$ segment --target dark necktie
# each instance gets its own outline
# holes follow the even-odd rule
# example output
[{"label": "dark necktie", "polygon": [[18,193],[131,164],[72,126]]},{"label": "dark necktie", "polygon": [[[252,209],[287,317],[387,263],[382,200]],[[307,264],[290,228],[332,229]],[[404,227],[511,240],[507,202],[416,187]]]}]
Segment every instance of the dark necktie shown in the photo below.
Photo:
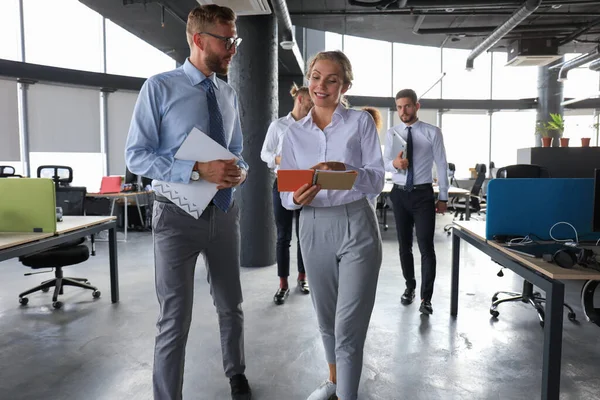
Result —
[{"label": "dark necktie", "polygon": [[414,179],[413,156],[413,146],[412,129],[409,125],[407,136],[407,151],[408,167],[405,188],[408,191],[412,191],[414,187]]},{"label": "dark necktie", "polygon": [[[201,86],[206,90],[206,95],[208,108],[210,137],[226,149],[227,147],[223,124],[223,119],[218,104],[214,90],[213,83],[208,77],[201,82]],[[230,188],[226,188],[218,191],[213,199],[213,203],[220,209],[226,213],[231,204],[233,190]]]}]

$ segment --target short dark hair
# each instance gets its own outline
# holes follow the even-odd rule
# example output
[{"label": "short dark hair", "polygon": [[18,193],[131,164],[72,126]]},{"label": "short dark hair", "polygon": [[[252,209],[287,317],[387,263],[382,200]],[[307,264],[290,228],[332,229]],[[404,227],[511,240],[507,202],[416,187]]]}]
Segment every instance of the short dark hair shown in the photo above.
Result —
[{"label": "short dark hair", "polygon": [[418,101],[417,95],[415,91],[411,89],[402,89],[396,94],[395,99],[396,100],[400,99],[401,98],[409,98],[415,105]]}]

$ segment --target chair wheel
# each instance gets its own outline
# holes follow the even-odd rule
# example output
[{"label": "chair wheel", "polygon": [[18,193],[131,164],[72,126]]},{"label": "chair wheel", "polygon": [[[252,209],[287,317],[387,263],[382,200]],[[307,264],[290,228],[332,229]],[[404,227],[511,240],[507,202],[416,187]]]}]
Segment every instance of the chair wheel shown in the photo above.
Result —
[{"label": "chair wheel", "polygon": [[573,312],[569,312],[568,315],[568,319],[571,321],[576,321],[576,314]]},{"label": "chair wheel", "polygon": [[93,299],[94,298],[100,298],[101,294],[102,293],[98,290],[96,290],[92,292]]},{"label": "chair wheel", "polygon": [[499,316],[499,312],[495,310],[490,310],[490,314],[491,314],[493,318],[497,318]]},{"label": "chair wheel", "polygon": [[58,309],[60,309],[62,307],[63,303],[59,301],[57,301],[52,303],[53,308]]},{"label": "chair wheel", "polygon": [[49,290],[49,288],[44,288],[43,287],[42,292],[48,292]]},{"label": "chair wheel", "polygon": [[20,297],[19,299],[19,303],[24,306],[28,304],[28,298],[26,297]]}]

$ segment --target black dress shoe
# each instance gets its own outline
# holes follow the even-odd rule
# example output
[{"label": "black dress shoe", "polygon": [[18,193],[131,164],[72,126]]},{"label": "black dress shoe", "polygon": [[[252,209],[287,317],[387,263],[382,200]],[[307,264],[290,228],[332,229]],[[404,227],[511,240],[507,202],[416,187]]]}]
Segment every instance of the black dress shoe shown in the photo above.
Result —
[{"label": "black dress shoe", "polygon": [[404,293],[401,297],[401,303],[404,305],[408,305],[412,303],[415,297],[415,291],[416,290],[407,288]]},{"label": "black dress shoe", "polygon": [[288,296],[290,291],[289,288],[279,288],[275,295],[274,296],[273,300],[276,305],[280,305],[284,304],[285,301]]},{"label": "black dress shoe", "polygon": [[297,281],[299,290],[302,294],[309,294],[310,292],[309,286],[306,280],[302,280],[300,279]]},{"label": "black dress shoe", "polygon": [[431,315],[433,312],[432,305],[430,301],[424,300],[423,302],[422,300],[419,310],[422,314]]},{"label": "black dress shoe", "polygon": [[247,380],[244,374],[237,374],[230,378],[231,396],[233,400],[251,400],[252,397],[250,388]]}]

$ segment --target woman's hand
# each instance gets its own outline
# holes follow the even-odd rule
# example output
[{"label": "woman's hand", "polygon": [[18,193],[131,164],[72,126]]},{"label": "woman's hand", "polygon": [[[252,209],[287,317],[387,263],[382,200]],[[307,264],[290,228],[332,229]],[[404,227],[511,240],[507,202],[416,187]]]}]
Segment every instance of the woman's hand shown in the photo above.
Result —
[{"label": "woman's hand", "polygon": [[333,162],[329,161],[331,162],[322,162],[312,167],[311,169],[320,170],[325,170],[342,171],[346,171],[346,167],[344,163],[340,162]]},{"label": "woman's hand", "polygon": [[315,197],[320,190],[320,185],[314,185],[304,184],[298,189],[294,192],[293,196],[293,200],[295,204],[304,206],[305,205],[309,205]]}]

